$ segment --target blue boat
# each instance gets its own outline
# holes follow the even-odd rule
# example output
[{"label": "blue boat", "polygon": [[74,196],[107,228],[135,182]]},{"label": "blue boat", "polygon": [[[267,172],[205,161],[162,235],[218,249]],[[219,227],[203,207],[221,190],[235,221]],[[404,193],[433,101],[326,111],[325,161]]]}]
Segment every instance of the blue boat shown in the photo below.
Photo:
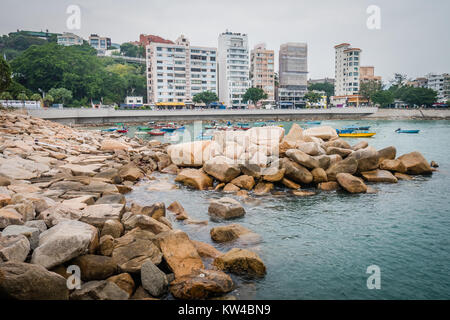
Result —
[{"label": "blue boat", "polygon": [[184,130],[185,128],[185,126],[179,126],[181,127],[177,127],[176,130]]},{"label": "blue boat", "polygon": [[357,129],[347,128],[344,127],[343,129],[336,129],[337,134],[341,134],[352,133]]},{"label": "blue boat", "polygon": [[117,130],[117,128],[109,128],[107,129],[103,129],[100,131],[108,132],[112,132]]},{"label": "blue boat", "polygon": [[320,125],[321,123],[321,121],[307,121],[306,124],[313,125],[317,125],[315,124]]},{"label": "blue boat", "polygon": [[369,130],[370,128],[370,126],[362,126],[354,125],[350,125],[348,126],[344,126],[343,129],[347,129],[360,130]]},{"label": "blue boat", "polygon": [[160,130],[166,132],[173,132],[177,129],[174,127],[163,127],[165,128],[161,128]]},{"label": "blue boat", "polygon": [[407,133],[414,134],[419,133],[420,130],[403,130],[400,128],[396,130],[395,131],[395,132],[400,133]]}]

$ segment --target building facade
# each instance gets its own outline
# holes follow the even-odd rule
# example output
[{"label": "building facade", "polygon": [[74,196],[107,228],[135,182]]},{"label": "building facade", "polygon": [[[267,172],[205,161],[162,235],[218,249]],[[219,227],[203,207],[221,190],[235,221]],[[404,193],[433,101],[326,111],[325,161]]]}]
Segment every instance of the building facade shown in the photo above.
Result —
[{"label": "building facade", "polygon": [[431,73],[426,75],[426,87],[433,90],[437,92],[437,102],[440,103],[446,103],[450,98],[449,92],[450,80],[450,75],[446,73],[444,74],[435,74]]},{"label": "building facade", "polygon": [[274,50],[267,50],[265,44],[257,44],[251,52],[250,57],[250,75],[251,83],[252,87],[263,89],[267,96],[267,102],[275,102],[274,63]]},{"label": "building facade", "polygon": [[368,82],[371,81],[375,81],[380,83],[383,81],[382,80],[381,76],[375,76],[374,73],[374,67],[372,66],[360,66],[360,83]]},{"label": "building facade", "polygon": [[96,49],[97,50],[99,54],[104,54],[109,47],[111,47],[111,39],[107,37],[101,37],[96,34],[91,34],[89,38],[89,45]]},{"label": "building facade", "polygon": [[247,103],[243,101],[243,96],[248,88],[250,87],[249,70],[248,36],[245,34],[228,32],[228,31],[219,35],[218,42],[218,82],[219,100],[226,106],[230,108],[243,108],[247,107]]},{"label": "building facade", "polygon": [[304,96],[307,91],[307,43],[287,43],[280,46],[279,57],[279,77],[278,100],[280,107],[301,107],[305,106]]},{"label": "building facade", "polygon": [[191,46],[189,40],[182,35],[173,43],[164,43],[152,42],[146,46],[147,82],[147,98],[148,103],[163,105],[183,106],[192,103],[192,99],[195,94],[205,91],[211,91],[217,94],[217,63],[216,58],[217,52],[216,48]]},{"label": "building facade", "polygon": [[58,35],[57,38],[57,43],[60,45],[66,46],[77,45],[82,45],[83,43],[83,38],[82,38],[75,34],[71,33],[64,32],[62,35]]},{"label": "building facade", "polygon": [[343,96],[356,95],[359,93],[360,77],[360,65],[361,49],[357,48],[351,48],[349,43],[342,43],[334,47],[335,49],[335,96]]}]

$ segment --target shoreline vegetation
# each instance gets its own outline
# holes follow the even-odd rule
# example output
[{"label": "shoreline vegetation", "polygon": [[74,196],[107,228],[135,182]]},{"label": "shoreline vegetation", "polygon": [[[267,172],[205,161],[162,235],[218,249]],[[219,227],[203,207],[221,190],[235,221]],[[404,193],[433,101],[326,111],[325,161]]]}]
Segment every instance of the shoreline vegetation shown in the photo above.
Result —
[{"label": "shoreline vegetation", "polygon": [[[364,140],[352,146],[337,136],[335,129],[327,126],[314,127],[304,130],[295,123],[287,134],[282,127],[255,127],[245,131],[215,132],[213,140],[189,142],[173,145],[96,130],[84,130],[33,117],[21,112],[0,111],[0,298],[28,299],[85,300],[165,299],[170,294],[177,299],[236,299],[232,292],[236,285],[230,275],[243,276],[250,282],[271,273],[256,252],[235,247],[224,253],[208,243],[191,240],[188,234],[176,228],[179,223],[208,224],[208,218],[224,223],[209,230],[213,243],[229,242],[239,238],[257,239],[260,235],[232,221],[236,217],[245,217],[246,212],[239,201],[247,198],[285,194],[300,197],[310,197],[319,192],[374,193],[371,183],[395,183],[400,179],[410,180],[412,175],[431,175],[438,165],[428,161],[417,151],[398,156],[394,145],[377,151]],[[151,175],[156,172],[175,176],[175,182],[196,190],[209,190],[222,193],[222,198],[210,201],[204,221],[192,220],[182,205],[182,200],[170,203],[158,202],[148,205],[130,201],[125,197],[139,181],[152,180],[152,190],[164,191],[177,186]],[[274,191],[274,185],[283,187],[282,191]]]}]

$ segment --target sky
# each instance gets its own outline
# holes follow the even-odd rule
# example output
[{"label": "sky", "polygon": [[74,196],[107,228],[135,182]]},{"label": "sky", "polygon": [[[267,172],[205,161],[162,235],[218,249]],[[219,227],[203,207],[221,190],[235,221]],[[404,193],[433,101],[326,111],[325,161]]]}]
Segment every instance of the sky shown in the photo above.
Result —
[{"label": "sky", "polygon": [[[384,81],[390,80],[395,72],[406,74],[410,79],[430,73],[450,73],[450,37],[449,0],[237,0],[95,0],[41,0],[37,1],[21,0],[0,0],[0,35],[18,30],[47,30],[58,33],[73,32],[87,39],[92,32],[110,38],[114,44],[138,40],[141,33],[158,35],[167,39],[174,40],[181,34],[185,35],[193,45],[217,47],[217,36],[226,30],[248,34],[250,48],[259,43],[266,43],[267,48],[275,50],[277,60],[280,44],[288,42],[306,42],[308,46],[308,78],[315,79],[334,76],[334,45],[345,42],[362,49],[361,65],[374,66],[376,75],[381,75]],[[80,29],[69,30],[66,23],[70,15],[65,12],[70,5],[77,5],[80,9]],[[367,12],[368,7],[374,5],[379,8],[379,29],[367,28],[367,20],[374,21],[373,11]]]}]

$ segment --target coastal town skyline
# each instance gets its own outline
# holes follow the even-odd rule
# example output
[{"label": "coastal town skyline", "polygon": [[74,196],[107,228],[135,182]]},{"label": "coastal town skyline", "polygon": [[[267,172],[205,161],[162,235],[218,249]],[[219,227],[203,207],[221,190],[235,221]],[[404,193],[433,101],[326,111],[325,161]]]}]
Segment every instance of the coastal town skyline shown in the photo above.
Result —
[{"label": "coastal town skyline", "polygon": [[[109,37],[116,43],[137,41],[140,34],[154,34],[173,41],[182,34],[188,38],[193,45],[217,47],[217,36],[226,30],[248,34],[249,48],[259,43],[265,43],[267,48],[275,51],[275,70],[278,70],[278,52],[281,44],[288,42],[304,42],[308,44],[308,79],[334,78],[334,46],[340,43],[349,42],[363,50],[363,64],[376,66],[376,73],[386,80],[392,78],[394,72],[404,73],[410,78],[420,77],[428,73],[445,73],[450,69],[450,62],[444,53],[450,51],[450,43],[443,41],[439,42],[440,50],[428,50],[433,42],[439,39],[444,39],[448,24],[443,18],[448,10],[443,10],[450,5],[442,1],[442,13],[431,11],[437,6],[413,1],[402,7],[399,0],[395,5],[382,0],[373,4],[379,6],[381,22],[380,29],[369,29],[365,23],[370,16],[366,10],[371,4],[345,1],[348,6],[338,5],[325,1],[318,5],[308,2],[295,2],[285,1],[267,11],[269,3],[263,1],[259,6],[251,1],[241,4],[240,10],[231,11],[216,2],[206,4],[200,0],[195,3],[202,7],[202,18],[183,4],[175,1],[163,5],[157,1],[146,3],[134,0],[126,9],[118,2],[107,6],[105,2],[91,3],[81,1],[77,3],[81,11],[81,22],[79,30],[69,30],[66,25],[67,16],[66,9],[70,4],[69,0],[53,4],[41,12],[44,5],[40,4],[40,9],[31,3],[19,10],[22,17],[20,27],[12,16],[0,13],[2,22],[0,26],[0,33],[5,34],[18,30],[49,30],[49,32],[72,32],[86,39],[93,33]],[[416,19],[422,21],[432,14],[434,23],[416,25],[412,22],[405,20],[408,10],[413,10]],[[3,4],[14,12],[20,3],[7,1]],[[223,12],[224,19],[211,20],[212,12]],[[186,17],[195,18],[202,23],[177,18],[181,12]],[[252,15],[245,16],[243,12],[253,7]],[[40,12],[38,20],[32,17],[34,12]],[[313,16],[320,16],[320,22],[314,21]],[[114,18],[120,17],[120,23],[114,22]],[[426,52],[428,59],[422,59]],[[335,12],[335,16],[331,16],[329,12]],[[308,10],[299,10],[307,6]],[[346,7],[343,12],[339,7]],[[289,11],[296,11],[298,16]],[[43,14],[49,19],[42,19]],[[231,3],[229,7],[237,7]],[[401,8],[404,14],[399,14]],[[380,51],[380,44],[384,45]],[[168,19],[169,12],[172,18]],[[289,6],[292,10],[286,10]]]}]

